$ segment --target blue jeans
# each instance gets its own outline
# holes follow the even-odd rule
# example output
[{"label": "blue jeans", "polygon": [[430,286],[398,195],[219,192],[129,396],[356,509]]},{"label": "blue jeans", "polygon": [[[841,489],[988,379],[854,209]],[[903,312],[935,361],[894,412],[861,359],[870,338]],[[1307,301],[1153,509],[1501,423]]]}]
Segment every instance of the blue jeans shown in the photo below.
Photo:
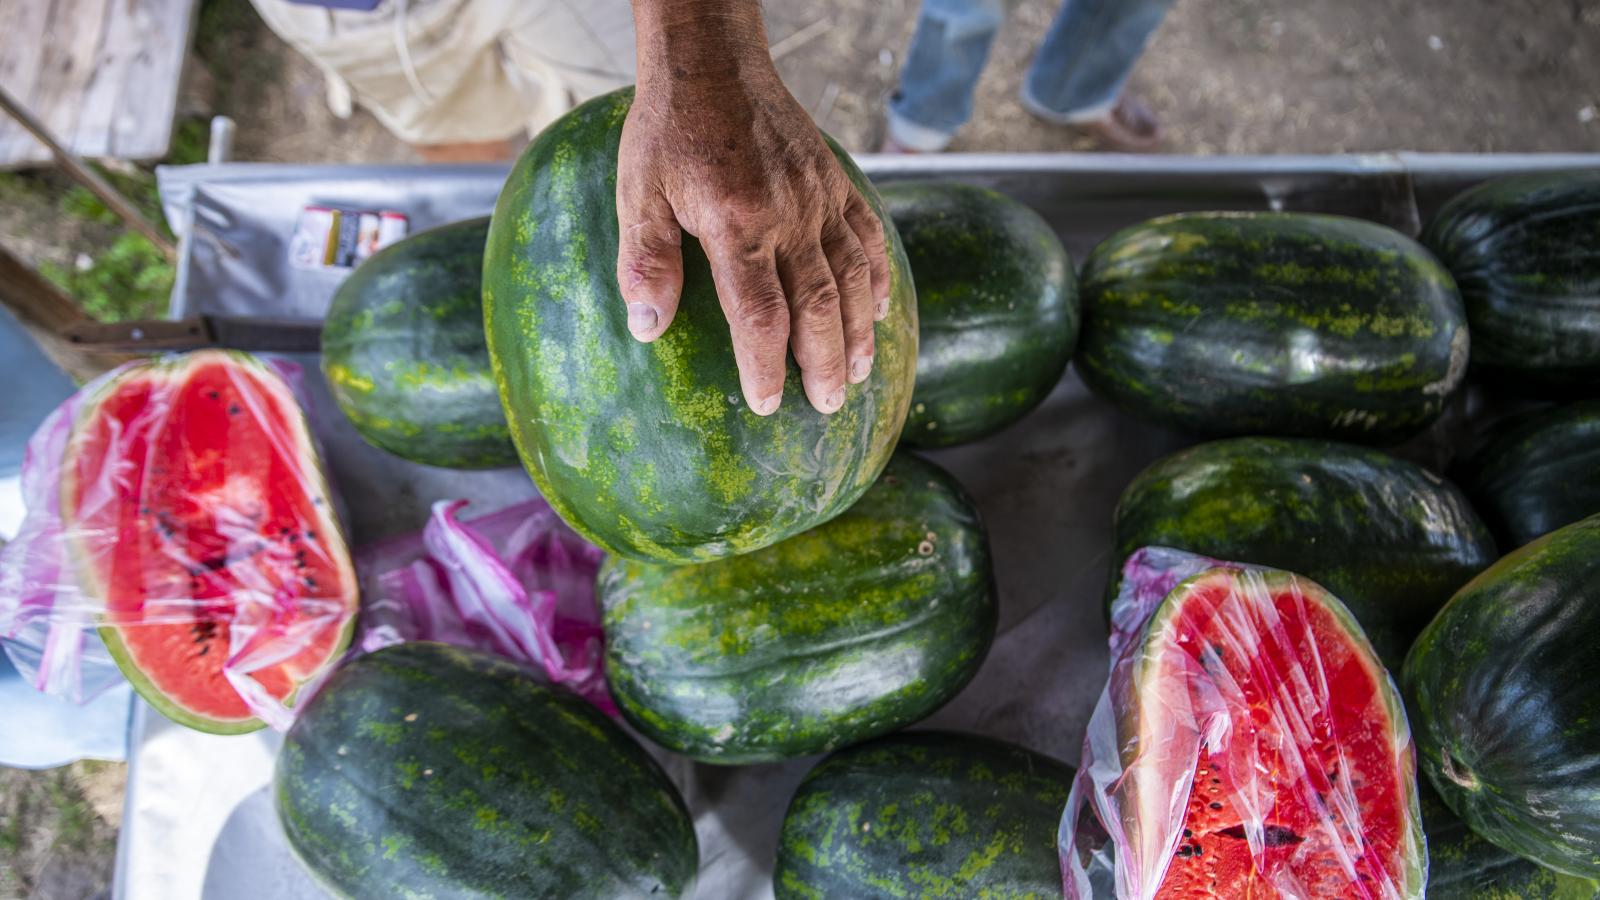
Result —
[{"label": "blue jeans", "polygon": [[[1103,116],[1113,106],[1151,33],[1159,24],[1173,0],[1065,0],[1035,57],[1022,88],[1022,101],[1035,114],[1064,124]],[[960,126],[971,117],[973,93],[1004,12],[1004,0],[924,0],[901,76],[901,83],[889,106],[889,137],[912,150],[942,150]]]}]

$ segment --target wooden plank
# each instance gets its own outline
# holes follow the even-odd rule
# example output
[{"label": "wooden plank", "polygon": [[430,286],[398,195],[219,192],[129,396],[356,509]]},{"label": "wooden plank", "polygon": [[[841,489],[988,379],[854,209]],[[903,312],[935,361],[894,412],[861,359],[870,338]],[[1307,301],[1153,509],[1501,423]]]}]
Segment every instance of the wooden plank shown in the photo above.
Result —
[{"label": "wooden plank", "polygon": [[[0,3],[0,86],[26,107],[31,108],[40,74],[47,26],[53,0],[7,0]],[[0,166],[10,162],[50,160],[49,151],[13,121],[0,121]]]},{"label": "wooden plank", "polygon": [[75,302],[0,244],[0,306],[12,312],[25,330],[56,365],[77,381],[86,381],[133,357],[125,352],[109,352],[76,345],[65,336],[66,332],[86,326],[91,321]]},{"label": "wooden plank", "polygon": [[82,95],[91,78],[105,28],[110,0],[55,0],[50,16],[40,74],[41,81],[28,108],[51,134],[67,140],[75,133]]},{"label": "wooden plank", "polygon": [[[197,0],[0,0],[0,82],[78,156],[152,160],[164,157],[169,148],[182,70],[197,12]],[[11,124],[0,121],[0,167],[50,160],[48,150]]]},{"label": "wooden plank", "polygon": [[140,42],[144,36],[137,34],[137,3],[126,0],[111,0],[102,37],[96,50],[88,81],[78,102],[78,119],[73,132],[57,132],[56,136],[75,154],[82,157],[102,157],[111,155],[113,123],[124,94],[142,108],[142,99],[151,93],[147,84],[137,91],[126,91],[125,79],[130,58],[141,51]]},{"label": "wooden plank", "polygon": [[131,227],[135,228],[154,244],[170,260],[177,260],[176,246],[152,223],[148,220],[119,192],[95,171],[87,166],[58,142],[28,110],[23,109],[4,91],[0,89],[0,110],[27,129],[30,134],[48,147],[55,160],[71,177],[93,193]]},{"label": "wooden plank", "polygon": [[74,300],[0,244],[0,303],[12,311],[19,320],[58,334],[64,332],[68,327],[85,322],[89,319]]},{"label": "wooden plank", "polygon": [[124,159],[151,160],[162,158],[168,153],[175,115],[182,69],[195,24],[197,0],[116,0],[118,6],[126,6],[129,14],[113,21],[107,43],[121,43],[140,48],[127,59],[120,82],[121,93],[112,124],[110,153]]}]

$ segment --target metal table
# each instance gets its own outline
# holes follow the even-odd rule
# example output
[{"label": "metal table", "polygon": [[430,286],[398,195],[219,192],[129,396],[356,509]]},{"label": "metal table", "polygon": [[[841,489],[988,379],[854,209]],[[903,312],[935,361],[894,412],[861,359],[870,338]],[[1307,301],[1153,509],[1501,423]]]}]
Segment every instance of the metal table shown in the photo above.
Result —
[{"label": "metal table", "polygon": [[[981,731],[1075,763],[1084,725],[1105,677],[1107,663],[1101,597],[1108,565],[1111,511],[1124,484],[1146,464],[1192,439],[1132,420],[1090,395],[1071,372],[1040,409],[994,439],[929,455],[954,473],[974,496],[989,526],[1002,604],[999,637],[977,677],[954,701],[919,726]],[[861,158],[876,181],[943,176],[995,187],[1033,206],[1056,227],[1076,261],[1113,229],[1161,213],[1216,208],[1325,211],[1371,218],[1412,234],[1453,193],[1487,177],[1538,169],[1600,167],[1600,156],[1465,156],[1396,154],[1352,157],[1183,158],[1104,155],[991,155]],[[284,253],[296,213],[307,203],[345,203],[406,210],[415,229],[484,213],[492,204],[505,168],[305,167],[226,163],[160,171],[163,199],[184,247],[172,314],[205,314],[268,324],[319,319],[338,278],[286,267]],[[141,707],[136,716],[124,826],[114,896],[129,900],[211,898],[310,898],[325,896],[287,855],[266,791],[278,738],[270,733],[222,738],[190,732]],[[482,513],[534,492],[522,471],[452,472],[406,463],[364,444],[332,404],[314,365],[308,365],[312,422],[323,438],[355,545],[421,526],[431,500],[467,496]],[[702,860],[699,898],[770,897],[769,872],[782,811],[813,759],[739,768],[704,766],[658,751],[696,817]],[[1464,397],[1430,433],[1401,449],[1404,455],[1442,467],[1473,399]]]}]

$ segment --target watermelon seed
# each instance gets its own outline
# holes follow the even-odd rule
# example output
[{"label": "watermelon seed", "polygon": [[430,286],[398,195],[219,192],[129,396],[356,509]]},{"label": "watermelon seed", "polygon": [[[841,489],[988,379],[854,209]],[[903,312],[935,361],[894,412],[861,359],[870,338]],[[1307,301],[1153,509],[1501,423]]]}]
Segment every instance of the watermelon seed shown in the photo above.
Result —
[{"label": "watermelon seed", "polygon": [[1193,835],[1191,829],[1185,828],[1182,835],[1186,838],[1191,838]]},{"label": "watermelon seed", "polygon": [[220,393],[215,390],[210,390],[207,395],[211,399],[215,400],[220,399]]},{"label": "watermelon seed", "polygon": [[[1290,829],[1278,825],[1268,824],[1263,827],[1263,840],[1265,845],[1270,847],[1294,845],[1303,842],[1304,838]],[[1244,825],[1236,825],[1218,832],[1220,835],[1235,839],[1246,839]]]},{"label": "watermelon seed", "polygon": [[227,410],[228,415],[232,416],[237,415],[243,410],[236,404],[230,404]]},{"label": "watermelon seed", "polygon": [[307,541],[315,542],[317,538],[314,530],[308,529],[305,533],[305,537]]},{"label": "watermelon seed", "polygon": [[1221,810],[1224,806],[1219,802],[1211,802],[1208,807],[1213,810]]},{"label": "watermelon seed", "polygon": [[197,656],[202,657],[208,654],[211,644],[206,642],[201,648]]},{"label": "watermelon seed", "polygon": [[1192,848],[1188,845],[1182,845],[1178,850],[1176,855],[1179,857],[1186,858],[1192,856]]}]

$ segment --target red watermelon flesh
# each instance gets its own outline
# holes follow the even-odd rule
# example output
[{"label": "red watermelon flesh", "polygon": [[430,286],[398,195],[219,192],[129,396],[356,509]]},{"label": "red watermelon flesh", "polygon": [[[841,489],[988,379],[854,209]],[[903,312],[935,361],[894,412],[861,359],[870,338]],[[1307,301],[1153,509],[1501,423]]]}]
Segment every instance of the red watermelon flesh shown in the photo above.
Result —
[{"label": "red watermelon flesh", "polygon": [[1124,733],[1137,738],[1123,746],[1140,749],[1125,761],[1132,802],[1124,811],[1128,838],[1140,849],[1155,898],[1419,898],[1425,878],[1425,855],[1417,803],[1413,749],[1400,700],[1367,641],[1342,603],[1308,580],[1283,572],[1214,568],[1177,587],[1163,602],[1146,630]]},{"label": "red watermelon flesh", "polygon": [[[83,593],[105,603],[100,634],[124,673],[144,698],[174,720],[202,730],[231,734],[262,727],[257,711],[291,702],[296,689],[332,661],[348,642],[357,602],[356,579],[304,416],[283,378],[249,356],[216,350],[138,363],[108,380],[80,408],[64,458],[61,493],[62,520]],[[255,694],[254,709],[240,692]]]}]

